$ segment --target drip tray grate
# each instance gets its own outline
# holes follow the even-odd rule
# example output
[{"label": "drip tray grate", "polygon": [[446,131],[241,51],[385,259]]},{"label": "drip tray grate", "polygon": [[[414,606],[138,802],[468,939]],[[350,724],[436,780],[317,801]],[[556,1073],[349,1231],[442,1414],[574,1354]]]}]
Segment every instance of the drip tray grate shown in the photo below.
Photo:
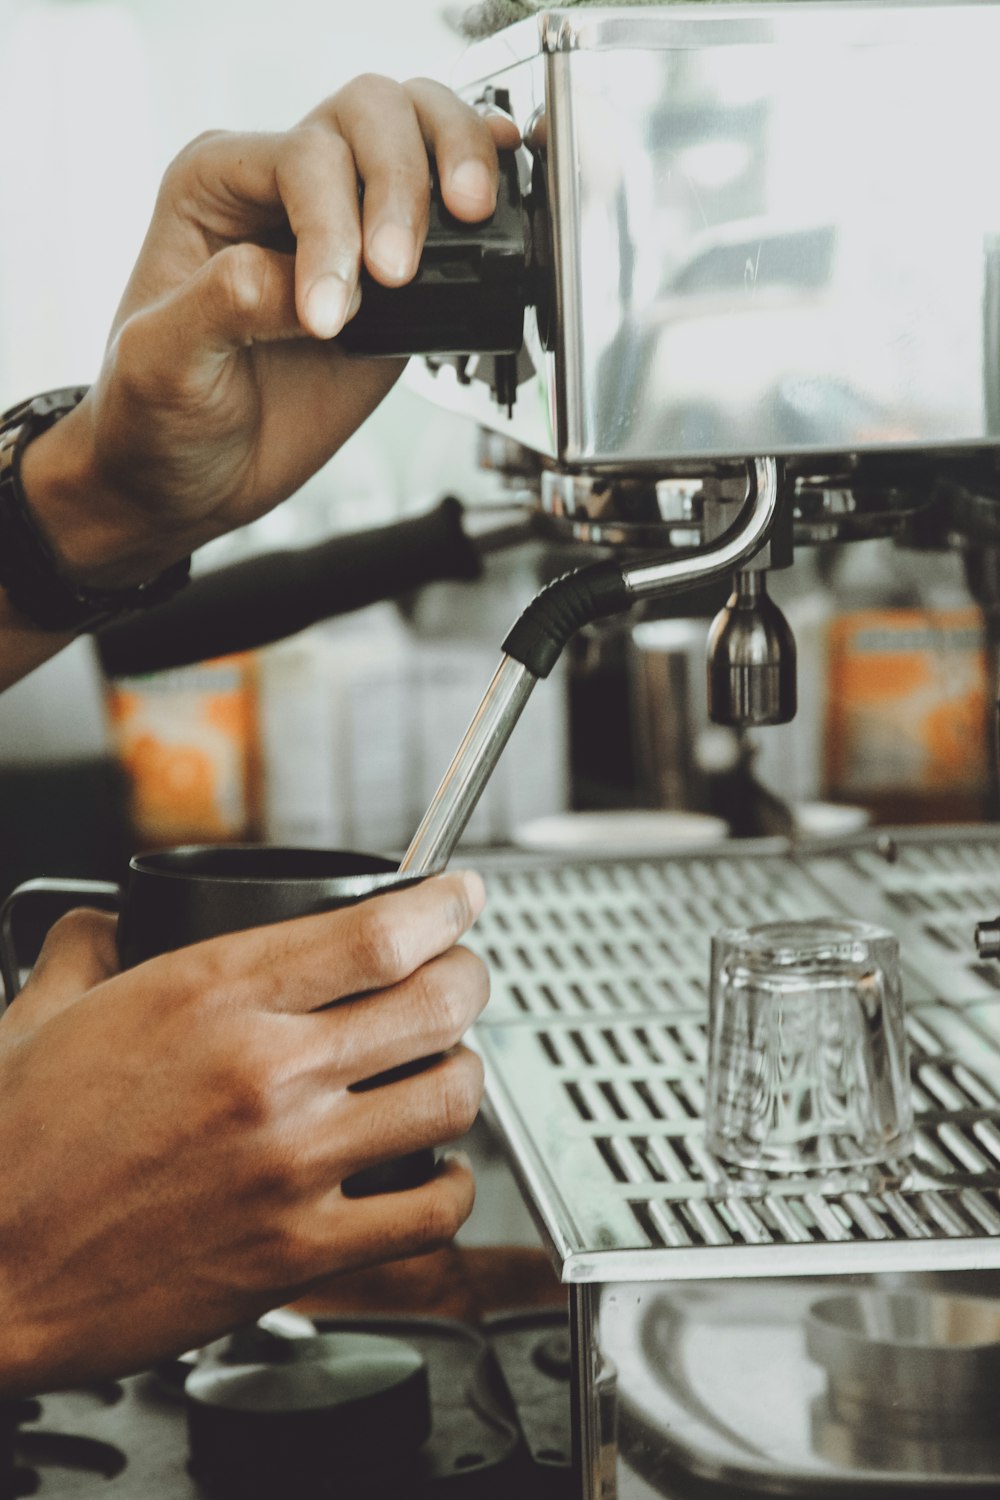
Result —
[{"label": "drip tray grate", "polygon": [[[488,1068],[490,1103],[566,1281],[604,1281],[817,1274],[1000,1266],[1000,970],[977,962],[972,936],[975,921],[1000,909],[1000,837],[991,829],[901,835],[794,854],[775,852],[773,845],[668,860],[518,867],[505,863],[490,875],[490,903],[477,928],[477,944],[492,965],[494,997],[477,1037]],[[835,912],[881,922],[900,935],[919,1142],[906,1176],[893,1188],[858,1180],[823,1187],[806,1179],[734,1178],[705,1144],[703,1120],[710,934],[720,926],[823,915]]]}]

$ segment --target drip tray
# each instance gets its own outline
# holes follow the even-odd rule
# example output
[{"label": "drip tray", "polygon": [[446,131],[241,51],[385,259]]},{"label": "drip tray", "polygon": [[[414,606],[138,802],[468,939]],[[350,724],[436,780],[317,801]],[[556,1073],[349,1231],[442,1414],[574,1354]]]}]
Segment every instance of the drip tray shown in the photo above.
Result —
[{"label": "drip tray", "polygon": [[[564,1280],[571,1282],[854,1274],[1000,1266],[1000,966],[978,961],[972,937],[976,921],[1000,909],[1000,838],[994,828],[862,836],[847,843],[784,850],[773,844],[738,846],[673,859],[564,864],[500,863],[490,874],[490,902],[474,937],[492,969],[494,997],[476,1036],[488,1069],[490,1107]],[[836,914],[882,923],[897,933],[901,943],[917,1127],[917,1148],[905,1176],[880,1190],[865,1182],[737,1178],[705,1145],[703,1122],[710,935],[721,926]]]},{"label": "drip tray", "polygon": [[[846,1411],[831,1371],[823,1369],[810,1342],[817,1307],[826,1298],[845,1299],[844,1282],[810,1281],[662,1289],[630,1302],[620,1297],[602,1320],[602,1351],[616,1369],[619,1404],[619,1437],[622,1460],[660,1493],[670,1494],[691,1475],[729,1495],[763,1491],[786,1495],[847,1494],[995,1495],[1000,1487],[1000,1441],[993,1418],[984,1412],[977,1428],[968,1421],[952,1432],[933,1406],[919,1411],[896,1398],[876,1406],[876,1391],[866,1386],[864,1409]],[[939,1292],[910,1291],[907,1300],[936,1307],[949,1302],[992,1310],[1000,1305],[982,1298],[954,1298]],[[888,1298],[891,1294],[868,1290],[853,1295]],[[873,1371],[879,1358],[868,1351]],[[995,1360],[1000,1344],[988,1350]]]}]

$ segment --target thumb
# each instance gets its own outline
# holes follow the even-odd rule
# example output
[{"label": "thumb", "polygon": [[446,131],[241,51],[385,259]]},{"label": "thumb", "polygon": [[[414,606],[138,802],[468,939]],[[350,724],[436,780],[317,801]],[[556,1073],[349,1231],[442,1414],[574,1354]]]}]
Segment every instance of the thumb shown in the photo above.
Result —
[{"label": "thumb", "polygon": [[9,1018],[16,1022],[18,1018],[34,1027],[71,1006],[86,992],[118,972],[120,967],[116,942],[117,919],[110,914],[89,909],[76,909],[62,916],[49,931],[29,979],[10,1009]]}]

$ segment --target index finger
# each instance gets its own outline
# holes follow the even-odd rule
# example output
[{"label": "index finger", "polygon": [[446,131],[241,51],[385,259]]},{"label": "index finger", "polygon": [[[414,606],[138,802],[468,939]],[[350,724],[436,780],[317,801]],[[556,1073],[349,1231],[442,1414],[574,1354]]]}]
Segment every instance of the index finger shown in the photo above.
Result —
[{"label": "index finger", "polygon": [[417,77],[404,86],[415,107],[426,147],[435,159],[445,205],[454,216],[467,222],[478,222],[492,214],[496,206],[498,183],[497,149],[514,149],[520,143],[520,133],[512,120],[498,112],[481,113],[458,97],[452,90],[435,80]]},{"label": "index finger", "polygon": [[428,151],[436,158],[445,204],[457,217],[473,222],[489,216],[495,207],[498,182],[497,143],[515,146],[520,136],[510,121],[483,117],[443,84],[421,78],[402,85],[371,74],[354,80],[306,119],[332,123],[349,146],[364,186],[363,233],[365,263],[370,273],[385,285],[402,285],[414,276],[427,227],[430,184]]},{"label": "index finger", "polygon": [[209,993],[278,1012],[305,1013],[344,998],[397,985],[433,959],[450,950],[469,929],[486,902],[482,879],[470,871],[433,876],[407,889],[385,891],[351,906],[211,939],[177,954],[187,965],[186,986],[196,993],[200,982]]}]

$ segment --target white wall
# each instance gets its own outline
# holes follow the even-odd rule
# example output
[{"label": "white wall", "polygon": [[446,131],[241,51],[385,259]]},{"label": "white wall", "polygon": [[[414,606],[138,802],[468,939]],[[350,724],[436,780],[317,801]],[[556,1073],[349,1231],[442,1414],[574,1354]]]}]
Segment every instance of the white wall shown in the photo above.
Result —
[{"label": "white wall", "polygon": [[[4,74],[0,97],[0,398],[0,408],[41,389],[93,379],[115,307],[142,238],[163,167],[188,140],[207,128],[284,129],[357,72],[376,71],[403,79],[420,73],[447,79],[466,45],[441,18],[442,0],[201,0],[0,0]],[[373,440],[399,486],[404,487],[415,426],[410,396],[394,397],[399,423],[381,418]],[[442,416],[440,427],[420,434],[454,462],[457,443],[459,480],[467,474],[473,437],[464,425]]]},{"label": "white wall", "polygon": [[[188,140],[207,128],[282,129],[359,72],[376,71],[402,79],[419,74],[448,79],[466,44],[441,19],[442,0],[241,0],[0,0],[3,72],[0,99],[0,409],[38,391],[94,379],[109,325],[142,239],[163,168]],[[474,465],[475,433],[464,420],[426,407],[414,394],[398,387],[374,418],[286,512],[272,518],[272,539],[279,544],[312,499],[339,524],[353,528],[420,508],[449,488],[473,500],[493,487]],[[96,679],[84,645],[0,702],[0,762],[91,753],[99,734]],[[83,696],[86,711],[68,715],[51,710],[70,691]]]}]

